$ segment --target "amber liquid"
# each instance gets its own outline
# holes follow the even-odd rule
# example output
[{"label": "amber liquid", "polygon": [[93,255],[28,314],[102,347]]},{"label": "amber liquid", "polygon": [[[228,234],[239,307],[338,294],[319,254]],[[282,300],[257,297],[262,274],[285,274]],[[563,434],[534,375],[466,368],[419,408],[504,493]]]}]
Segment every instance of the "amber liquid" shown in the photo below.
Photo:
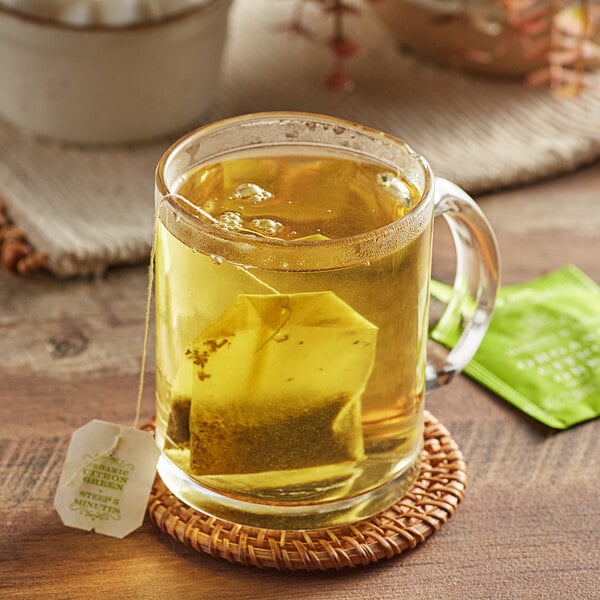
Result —
[{"label": "amber liquid", "polygon": [[[297,261],[266,268],[250,264],[235,264],[211,251],[210,245],[165,215],[174,208],[170,207],[158,222],[156,249],[157,385],[157,440],[172,464],[205,489],[257,506],[256,515],[220,510],[217,504],[187,495],[185,501],[218,516],[261,526],[304,528],[337,522],[317,516],[287,521],[284,517],[265,517],[262,506],[317,506],[364,495],[407,473],[407,486],[417,466],[421,447],[429,268],[431,245],[431,215],[399,247],[385,248],[373,259],[351,261],[329,270],[303,270],[300,248]],[[421,199],[415,188],[400,176],[377,164],[323,153],[319,155],[286,154],[279,148],[277,156],[244,156],[196,168],[180,179],[175,192],[202,210],[196,216],[218,229],[240,232],[248,242],[266,237],[290,241],[346,239],[386,226],[413,210]],[[216,331],[242,298],[261,296],[269,306],[303,299],[325,291],[348,307],[347,313],[365,321],[364,350],[352,356],[336,349],[347,333],[342,329],[325,340],[318,329],[311,329],[309,354],[298,355],[298,346],[277,345],[276,362],[266,366],[259,386],[248,366],[263,345],[241,345],[239,331],[209,339],[202,332]],[[288,397],[277,373],[293,374],[294,394]],[[238,358],[225,368],[216,361],[228,350]],[[348,392],[348,377],[343,375],[344,359],[356,382]],[[327,370],[322,386],[311,385]],[[264,383],[270,369],[273,381]],[[247,347],[247,360],[239,353]],[[208,376],[210,387],[201,385]]]}]

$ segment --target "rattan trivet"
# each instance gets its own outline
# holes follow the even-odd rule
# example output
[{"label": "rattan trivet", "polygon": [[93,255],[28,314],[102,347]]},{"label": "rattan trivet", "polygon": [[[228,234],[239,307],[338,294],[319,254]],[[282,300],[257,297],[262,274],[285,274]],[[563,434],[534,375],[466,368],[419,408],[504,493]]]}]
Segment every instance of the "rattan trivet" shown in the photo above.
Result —
[{"label": "rattan trivet", "polygon": [[366,565],[384,558],[390,558],[425,541],[427,537],[439,530],[441,526],[454,512],[464,493],[466,478],[466,469],[462,454],[447,430],[435,417],[426,411],[423,458],[419,477],[407,494],[390,508],[371,518],[351,525],[308,531],[280,531],[255,528],[232,523],[208,516],[187,506],[169,492],[158,475],[155,481],[148,505],[149,516],[161,529],[180,542],[197,550],[232,562],[264,568],[314,571]]}]

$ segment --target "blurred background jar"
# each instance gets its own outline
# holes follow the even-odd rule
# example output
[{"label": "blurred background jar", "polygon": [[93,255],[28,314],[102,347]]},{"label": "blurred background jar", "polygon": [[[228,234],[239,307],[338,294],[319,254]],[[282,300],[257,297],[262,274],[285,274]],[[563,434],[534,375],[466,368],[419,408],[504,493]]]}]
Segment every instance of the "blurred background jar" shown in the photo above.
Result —
[{"label": "blurred background jar", "polygon": [[375,9],[390,29],[400,45],[440,63],[503,77],[521,77],[538,73],[551,67],[576,66],[581,70],[592,70],[600,68],[600,34],[598,24],[600,17],[600,5],[596,2],[569,0],[387,0],[373,4]]},{"label": "blurred background jar", "polygon": [[0,95],[0,117],[20,128],[39,136],[85,144],[139,142],[182,131],[198,124],[209,109],[217,87],[227,31],[228,16],[231,0],[0,0],[0,79],[3,91]]}]

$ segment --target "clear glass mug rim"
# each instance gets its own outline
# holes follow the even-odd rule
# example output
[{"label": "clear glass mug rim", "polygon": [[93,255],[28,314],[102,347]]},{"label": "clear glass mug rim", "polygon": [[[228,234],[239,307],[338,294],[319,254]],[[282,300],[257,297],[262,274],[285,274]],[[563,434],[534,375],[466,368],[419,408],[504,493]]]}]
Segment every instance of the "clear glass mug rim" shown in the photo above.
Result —
[{"label": "clear glass mug rim", "polygon": [[[390,241],[395,248],[405,245],[415,238],[415,230],[420,232],[426,227],[433,211],[433,173],[428,161],[401,139],[376,129],[337,117],[313,113],[290,111],[273,111],[246,114],[217,121],[193,130],[176,141],[164,152],[156,168],[155,181],[158,198],[167,201],[172,209],[178,212],[179,216],[187,217],[188,223],[205,236],[227,243],[249,245],[270,249],[318,249],[322,252],[329,248],[334,249],[342,246],[372,244],[380,245]],[[215,227],[209,220],[204,221],[176,201],[177,193],[169,188],[165,176],[170,161],[176,157],[178,151],[197,139],[207,136],[216,131],[245,124],[278,122],[295,120],[301,123],[311,121],[331,126],[339,125],[346,130],[364,135],[393,147],[414,162],[422,172],[423,184],[419,202],[404,216],[382,227],[348,237],[322,240],[284,240],[249,235]],[[358,157],[362,154],[348,147],[314,143],[309,141],[291,141],[283,143],[266,141],[258,144],[236,148],[232,147],[197,163],[206,164],[225,157],[238,150],[291,145],[333,148]],[[363,152],[363,156],[368,157],[384,164],[383,159]],[[392,168],[399,168],[395,165],[388,164]]]}]

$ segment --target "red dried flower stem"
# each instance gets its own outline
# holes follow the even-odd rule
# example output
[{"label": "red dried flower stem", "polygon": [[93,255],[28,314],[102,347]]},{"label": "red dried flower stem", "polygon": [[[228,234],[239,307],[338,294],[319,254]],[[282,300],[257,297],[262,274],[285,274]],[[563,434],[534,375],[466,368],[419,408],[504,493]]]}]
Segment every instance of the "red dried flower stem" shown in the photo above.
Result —
[{"label": "red dried flower stem", "polygon": [[[531,59],[545,57],[546,66],[531,73],[527,79],[533,85],[545,84],[564,95],[577,95],[583,87],[586,68],[586,49],[592,38],[597,25],[593,13],[596,0],[495,0],[505,13],[508,25],[519,35],[525,56]],[[352,81],[346,71],[346,60],[360,51],[360,44],[346,36],[344,17],[349,14],[358,15],[361,11],[344,0],[312,0],[319,2],[325,12],[332,13],[333,31],[327,43],[334,56],[334,64],[327,78],[328,87],[337,91],[347,91],[352,88]],[[581,27],[581,35],[561,30],[559,26],[561,11],[579,8],[585,21]],[[291,29],[310,37],[310,31],[304,27],[304,3],[309,0],[301,0],[296,4]],[[373,3],[386,0],[367,0]]]}]

